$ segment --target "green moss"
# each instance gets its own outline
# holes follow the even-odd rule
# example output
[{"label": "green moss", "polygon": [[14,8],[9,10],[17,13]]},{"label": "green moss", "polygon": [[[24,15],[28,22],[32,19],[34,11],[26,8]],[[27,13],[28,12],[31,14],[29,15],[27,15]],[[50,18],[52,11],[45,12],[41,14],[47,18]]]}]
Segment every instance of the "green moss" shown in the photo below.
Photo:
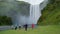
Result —
[{"label": "green moss", "polygon": [[[60,17],[59,19],[60,15],[60,2],[55,0],[54,1],[53,3],[49,3],[44,9],[43,11],[42,9],[42,15],[39,21],[38,20],[38,24],[43,25],[54,25],[52,24],[56,25],[60,24]],[[52,1],[54,0],[50,0]]]}]

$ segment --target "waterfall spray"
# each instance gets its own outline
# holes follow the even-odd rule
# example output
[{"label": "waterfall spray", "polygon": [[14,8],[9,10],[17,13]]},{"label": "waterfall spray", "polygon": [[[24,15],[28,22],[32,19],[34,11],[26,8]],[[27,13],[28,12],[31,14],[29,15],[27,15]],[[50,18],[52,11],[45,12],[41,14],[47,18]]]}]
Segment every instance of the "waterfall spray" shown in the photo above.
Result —
[{"label": "waterfall spray", "polygon": [[[18,0],[14,1],[16,0],[8,0],[4,1],[6,2],[6,8],[4,7],[5,8],[1,10],[1,12],[2,14],[4,9],[6,12],[5,11],[4,16],[5,14],[13,19],[12,20],[14,26],[18,26],[26,24],[33,24],[31,23],[36,24],[37,24],[37,22],[41,15],[41,10],[43,10],[43,9],[47,4],[48,0]],[[16,1],[18,1],[22,1],[30,3],[30,11],[26,12],[24,12],[24,11],[26,8],[23,8],[23,11],[20,12],[18,12],[19,7]],[[22,8],[21,6],[20,8]],[[5,9],[6,9],[7,10],[5,10]],[[29,9],[27,9],[27,10],[28,10]],[[28,14],[28,15],[27,16],[27,14]]]},{"label": "waterfall spray", "polygon": [[31,23],[29,24],[35,23],[33,24],[37,24],[37,22],[41,15],[40,5],[39,4],[37,5],[30,5],[30,21]]},{"label": "waterfall spray", "polygon": [[[30,11],[29,11],[30,13],[29,13],[30,14],[29,17],[25,16],[25,18],[23,18],[23,20],[25,22],[25,25],[27,23],[27,24],[37,24],[38,20],[40,18],[41,15],[41,10],[43,10],[43,8],[47,5],[48,0],[18,0],[18,1],[24,1],[24,2],[27,2],[30,3]],[[43,5],[44,5],[44,6]],[[23,17],[24,17],[24,16]],[[22,20],[22,19],[21,19]],[[27,19],[27,20],[26,20]]]}]

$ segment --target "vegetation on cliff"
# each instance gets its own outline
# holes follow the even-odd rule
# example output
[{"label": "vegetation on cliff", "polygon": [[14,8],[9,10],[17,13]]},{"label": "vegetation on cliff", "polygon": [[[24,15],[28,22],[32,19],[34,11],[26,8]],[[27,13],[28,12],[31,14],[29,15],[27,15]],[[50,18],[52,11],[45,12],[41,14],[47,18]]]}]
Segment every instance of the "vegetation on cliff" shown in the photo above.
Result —
[{"label": "vegetation on cliff", "polygon": [[56,25],[60,24],[60,0],[50,0],[50,4],[49,2],[48,4],[44,9],[43,11],[42,9],[42,15],[38,22],[39,25]]}]

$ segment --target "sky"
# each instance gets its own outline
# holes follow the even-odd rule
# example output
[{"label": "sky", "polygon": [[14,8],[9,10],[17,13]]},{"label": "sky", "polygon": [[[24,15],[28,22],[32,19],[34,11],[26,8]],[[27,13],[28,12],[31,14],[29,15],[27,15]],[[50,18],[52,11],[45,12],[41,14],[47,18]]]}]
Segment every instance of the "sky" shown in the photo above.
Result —
[{"label": "sky", "polygon": [[16,0],[18,1],[22,1],[27,2],[33,5],[39,4],[45,0]]}]

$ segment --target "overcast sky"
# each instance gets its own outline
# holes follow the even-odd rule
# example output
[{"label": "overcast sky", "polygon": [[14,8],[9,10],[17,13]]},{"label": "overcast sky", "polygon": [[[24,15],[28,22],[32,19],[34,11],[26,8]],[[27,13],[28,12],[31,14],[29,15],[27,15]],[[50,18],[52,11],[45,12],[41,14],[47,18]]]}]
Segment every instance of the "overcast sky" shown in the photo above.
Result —
[{"label": "overcast sky", "polygon": [[39,4],[45,0],[16,0],[19,1],[23,1],[28,2],[33,5]]}]

